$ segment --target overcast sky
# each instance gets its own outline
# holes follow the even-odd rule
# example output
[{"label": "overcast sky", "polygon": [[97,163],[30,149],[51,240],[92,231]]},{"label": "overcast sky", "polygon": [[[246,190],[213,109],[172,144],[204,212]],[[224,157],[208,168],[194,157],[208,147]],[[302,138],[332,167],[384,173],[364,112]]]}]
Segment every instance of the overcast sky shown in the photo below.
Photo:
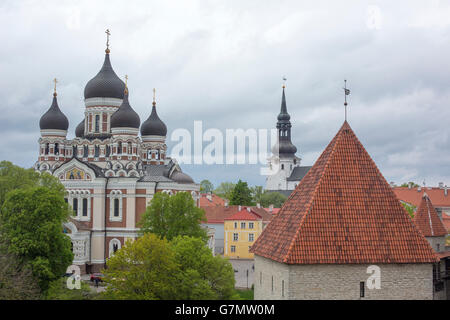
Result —
[{"label": "overcast sky", "polygon": [[[175,128],[193,129],[193,120],[203,120],[203,128],[274,128],[280,107],[282,76],[288,77],[286,92],[288,111],[291,115],[293,140],[304,165],[312,165],[342,124],[344,117],[342,81],[347,78],[351,94],[349,98],[348,121],[388,181],[399,183],[411,180],[433,186],[441,181],[450,184],[450,1],[346,1],[185,1],[65,1],[15,1],[0,0],[0,158],[29,168],[37,161],[40,117],[51,104],[54,77],[59,78],[58,95],[60,108],[69,119],[69,138],[73,137],[76,125],[82,120],[84,111],[83,96],[84,85],[100,70],[104,57],[106,27],[111,30],[111,58],[114,69],[119,76],[129,75],[130,103],[144,122],[151,111],[152,87],[157,87],[158,113],[168,127],[168,137]],[[217,185],[220,181],[235,181],[240,178],[254,184],[263,185],[266,179],[259,174],[260,165],[207,166],[181,165],[198,182],[205,178]],[[175,144],[168,139],[169,150]]]}]

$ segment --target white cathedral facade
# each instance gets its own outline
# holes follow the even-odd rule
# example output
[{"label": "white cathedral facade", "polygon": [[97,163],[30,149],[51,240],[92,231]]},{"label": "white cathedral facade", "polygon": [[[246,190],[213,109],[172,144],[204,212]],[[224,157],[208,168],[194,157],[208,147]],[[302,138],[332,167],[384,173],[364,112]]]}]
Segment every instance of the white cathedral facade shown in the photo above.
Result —
[{"label": "white cathedral facade", "polygon": [[153,196],[156,192],[166,192],[171,194],[181,191],[189,191],[198,205],[200,186],[182,171],[176,160],[167,156],[167,147],[165,142],[167,131],[166,125],[158,116],[154,98],[151,113],[142,124],[139,116],[130,105],[127,85],[115,74],[110,61],[110,51],[107,47],[103,66],[96,76],[87,83],[84,92],[84,118],[75,129],[75,139],[66,139],[69,121],[58,106],[56,88],[53,97],[53,101],[50,107],[40,120],[39,156],[34,168],[41,172],[48,172],[58,178],[66,188],[66,200],[74,212],[64,229],[72,240],[75,264],[80,266],[82,272],[97,272],[103,268],[107,259],[129,239],[136,239],[139,231],[137,224]]},{"label": "white cathedral facade", "polygon": [[272,155],[268,160],[268,164],[269,168],[274,174],[267,176],[265,190],[271,192],[278,192],[288,196],[296,187],[300,181],[306,174],[311,167],[312,166],[301,166],[301,158],[296,156],[297,149],[291,140],[291,128],[290,115],[288,115],[285,94],[285,87],[283,84],[281,109],[277,119],[277,123],[276,127],[278,132],[277,142],[272,149]]}]

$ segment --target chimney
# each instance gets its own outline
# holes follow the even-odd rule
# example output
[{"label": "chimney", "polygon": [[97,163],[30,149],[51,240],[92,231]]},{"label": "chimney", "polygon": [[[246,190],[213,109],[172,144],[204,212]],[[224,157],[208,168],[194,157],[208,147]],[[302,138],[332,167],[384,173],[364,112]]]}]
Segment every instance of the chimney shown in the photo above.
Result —
[{"label": "chimney", "polygon": [[261,204],[259,203],[256,204],[257,208],[261,208]]},{"label": "chimney", "polygon": [[211,192],[208,192],[206,196],[206,197],[211,203],[212,199],[212,195]]},{"label": "chimney", "polygon": [[390,185],[393,189],[395,187],[395,183],[391,181],[390,184]]},{"label": "chimney", "polygon": [[229,202],[228,204],[228,200],[225,200],[224,205],[227,209]]},{"label": "chimney", "polygon": [[247,207],[247,211],[250,212],[251,212],[251,208],[249,207]]},{"label": "chimney", "polygon": [[275,205],[271,204],[269,206],[269,212],[272,213],[273,211],[274,206]]},{"label": "chimney", "polygon": [[445,185],[444,190],[444,195],[447,196],[448,194],[448,189],[447,185]]},{"label": "chimney", "polygon": [[240,212],[242,208],[240,204],[238,207],[238,211]]},{"label": "chimney", "polygon": [[421,192],[421,187],[420,185],[417,189],[418,192]]},{"label": "chimney", "polygon": [[443,182],[439,182],[439,188],[443,189],[444,187],[444,183]]},{"label": "chimney", "polygon": [[414,183],[410,182],[408,184],[408,189],[411,189],[413,184]]}]

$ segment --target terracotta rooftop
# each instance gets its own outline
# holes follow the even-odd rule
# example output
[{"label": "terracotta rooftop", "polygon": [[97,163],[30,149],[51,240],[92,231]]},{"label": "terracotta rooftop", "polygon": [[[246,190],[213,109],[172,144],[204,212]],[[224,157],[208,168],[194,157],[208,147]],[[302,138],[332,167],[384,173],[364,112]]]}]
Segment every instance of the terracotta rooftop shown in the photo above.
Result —
[{"label": "terracotta rooftop", "polygon": [[224,206],[225,204],[225,200],[222,198],[214,194],[210,194],[202,193],[200,199],[200,207],[202,208],[210,206]]},{"label": "terracotta rooftop", "polygon": [[292,193],[279,212],[267,226],[251,248],[251,252],[276,261],[291,264],[336,264],[395,263],[431,263],[439,260],[428,242],[418,230],[367,152],[346,121],[345,121],[341,128],[303,179]]},{"label": "terracotta rooftop", "polygon": [[[206,223],[213,223],[215,224],[220,223],[224,223],[224,220],[239,212],[239,206],[233,206],[212,206],[203,208],[205,212],[206,218]],[[251,207],[252,212],[262,217],[263,221],[266,222],[270,221],[272,219],[272,215],[264,210],[263,208]],[[244,208],[246,210],[244,206],[241,206],[241,212]]]},{"label": "terracotta rooftop", "polygon": [[450,191],[449,189],[446,196],[444,189],[440,188],[435,188],[423,187],[419,188],[397,187],[393,187],[394,192],[399,199],[403,201],[414,205],[418,207],[420,203],[425,191],[435,207],[450,207]]},{"label": "terracotta rooftop", "polygon": [[417,226],[424,236],[428,237],[439,236],[443,236],[447,235],[447,230],[444,226],[427,194],[428,193],[424,193],[422,200],[416,212],[413,220],[416,226]]},{"label": "terracotta rooftop", "polygon": [[250,209],[250,211],[245,208],[241,208],[241,210],[226,218],[224,219],[227,220],[250,220],[254,221],[258,220],[262,220],[262,217],[259,215],[255,213]]}]

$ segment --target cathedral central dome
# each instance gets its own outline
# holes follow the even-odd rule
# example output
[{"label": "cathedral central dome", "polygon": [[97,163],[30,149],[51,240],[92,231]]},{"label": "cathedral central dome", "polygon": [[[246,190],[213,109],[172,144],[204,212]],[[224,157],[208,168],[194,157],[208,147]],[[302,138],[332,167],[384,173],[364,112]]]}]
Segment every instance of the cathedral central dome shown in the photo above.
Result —
[{"label": "cathedral central dome", "polygon": [[104,63],[101,69],[96,76],[89,81],[86,86],[84,91],[84,95],[85,99],[97,97],[114,98],[123,99],[124,95],[125,84],[116,74],[113,69],[111,65],[109,53],[106,53]]}]

